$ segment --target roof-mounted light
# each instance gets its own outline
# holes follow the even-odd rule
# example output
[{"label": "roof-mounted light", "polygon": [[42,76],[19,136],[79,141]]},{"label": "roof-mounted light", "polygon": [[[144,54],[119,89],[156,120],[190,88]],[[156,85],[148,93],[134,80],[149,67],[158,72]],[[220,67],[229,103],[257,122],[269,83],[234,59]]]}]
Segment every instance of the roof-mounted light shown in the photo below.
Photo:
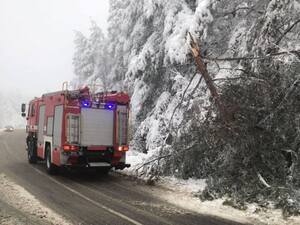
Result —
[{"label": "roof-mounted light", "polygon": [[115,104],[111,103],[107,103],[105,106],[106,109],[113,110],[115,109]]},{"label": "roof-mounted light", "polygon": [[90,106],[90,101],[86,99],[86,100],[81,101],[81,106],[84,108],[89,108]]}]

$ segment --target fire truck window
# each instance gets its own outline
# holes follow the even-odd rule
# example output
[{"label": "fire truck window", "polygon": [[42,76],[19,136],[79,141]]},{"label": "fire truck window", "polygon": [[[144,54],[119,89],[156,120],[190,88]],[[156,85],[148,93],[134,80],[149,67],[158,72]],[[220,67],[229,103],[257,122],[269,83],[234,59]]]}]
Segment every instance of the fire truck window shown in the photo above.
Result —
[{"label": "fire truck window", "polygon": [[53,117],[48,117],[47,122],[47,133],[46,131],[47,135],[48,136],[52,136],[53,134]]},{"label": "fire truck window", "polygon": [[35,114],[35,105],[33,103],[31,106],[31,114],[29,115],[34,116]]}]

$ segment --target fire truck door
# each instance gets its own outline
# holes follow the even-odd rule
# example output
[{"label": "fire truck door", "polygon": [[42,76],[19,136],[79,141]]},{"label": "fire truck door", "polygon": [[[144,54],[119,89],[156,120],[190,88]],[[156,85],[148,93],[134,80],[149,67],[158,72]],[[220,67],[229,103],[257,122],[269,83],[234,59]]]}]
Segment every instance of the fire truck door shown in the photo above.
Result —
[{"label": "fire truck door", "polygon": [[39,113],[38,129],[38,142],[39,146],[43,144],[44,140],[43,135],[44,127],[45,111],[45,106],[43,105],[44,106],[40,106]]}]

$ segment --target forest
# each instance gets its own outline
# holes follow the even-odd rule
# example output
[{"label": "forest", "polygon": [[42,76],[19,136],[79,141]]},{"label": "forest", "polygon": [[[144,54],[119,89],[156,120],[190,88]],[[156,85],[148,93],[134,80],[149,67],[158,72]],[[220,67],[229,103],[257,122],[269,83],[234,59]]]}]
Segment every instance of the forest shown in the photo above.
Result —
[{"label": "forest", "polygon": [[162,176],[173,176],[185,179],[191,178],[206,179],[207,187],[198,196],[203,201],[226,197],[225,204],[241,209],[247,208],[247,203],[256,203],[265,208],[271,204],[282,210],[285,216],[300,214],[300,43],[300,0],[172,0],[111,0],[108,33],[103,32],[96,23],[92,21],[89,36],[77,31],[75,35],[75,51],[73,61],[75,76],[73,86],[81,86],[85,84],[100,83],[99,91],[115,90],[128,92],[131,97],[131,150],[146,155],[143,165],[135,168],[138,175],[154,182]]}]

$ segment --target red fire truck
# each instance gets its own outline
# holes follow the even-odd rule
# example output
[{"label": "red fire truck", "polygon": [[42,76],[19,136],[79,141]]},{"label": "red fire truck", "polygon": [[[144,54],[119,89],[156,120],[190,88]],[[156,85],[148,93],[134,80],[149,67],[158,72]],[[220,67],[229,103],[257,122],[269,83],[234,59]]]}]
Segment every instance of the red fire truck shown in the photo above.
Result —
[{"label": "red fire truck", "polygon": [[[89,87],[76,90],[64,90],[52,93],[48,93],[39,98],[36,98],[29,102],[27,117],[27,124],[26,128],[27,136],[26,140],[27,146],[28,159],[29,163],[35,163],[39,160],[46,160],[46,165],[47,171],[51,174],[55,173],[59,167],[82,167],[99,168],[103,172],[108,172],[111,168],[122,169],[131,166],[125,162],[128,146],[128,123],[130,98],[126,93],[120,92],[99,93],[91,94]],[[26,118],[26,106],[22,103],[22,116]]]}]

